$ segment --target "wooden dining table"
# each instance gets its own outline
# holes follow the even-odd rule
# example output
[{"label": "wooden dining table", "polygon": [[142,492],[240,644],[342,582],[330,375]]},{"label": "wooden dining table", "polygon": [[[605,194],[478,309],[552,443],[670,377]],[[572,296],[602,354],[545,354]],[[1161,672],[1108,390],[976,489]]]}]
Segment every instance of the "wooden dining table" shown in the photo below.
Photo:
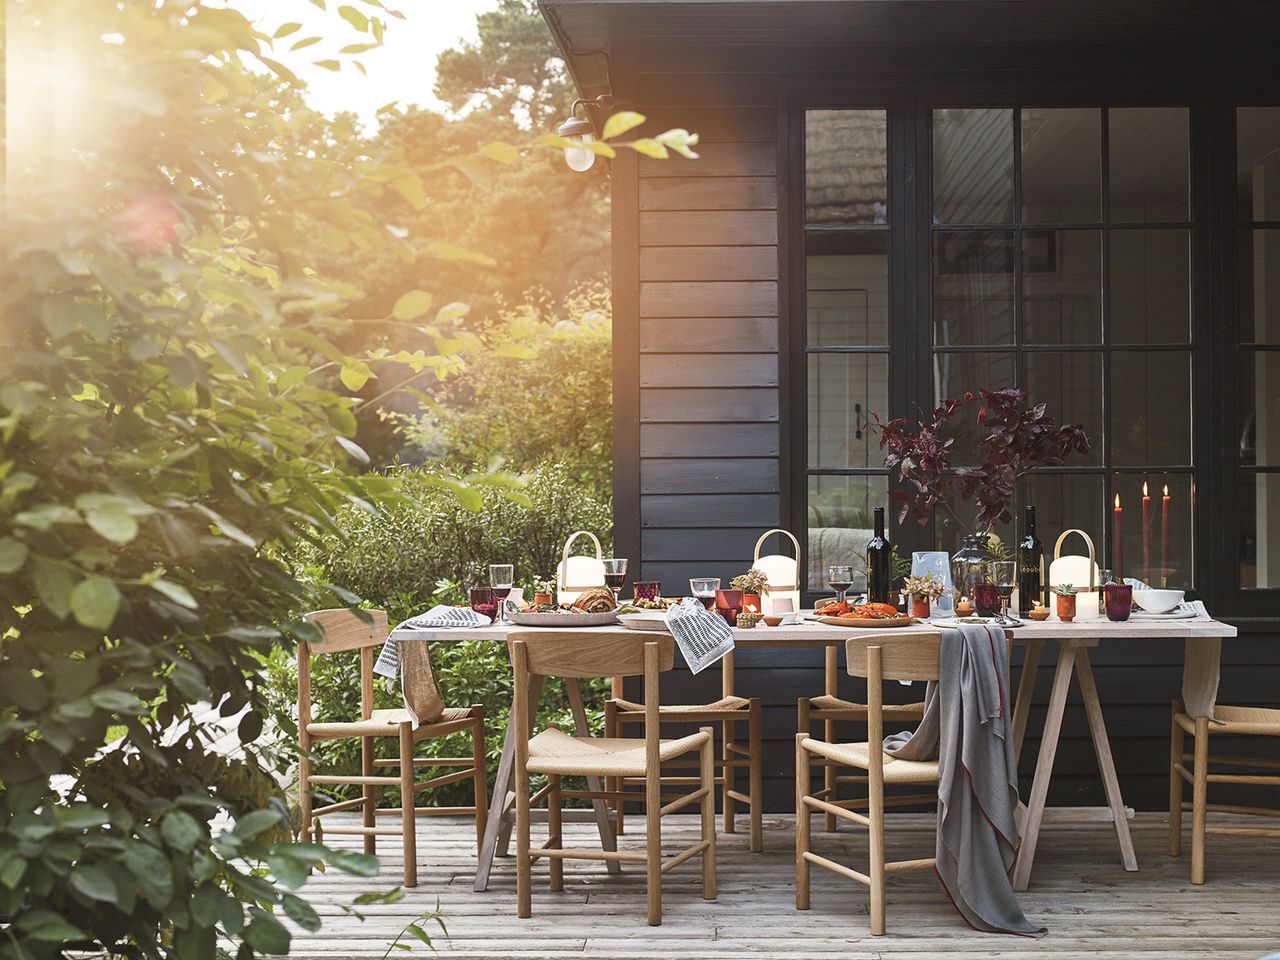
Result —
[{"label": "wooden dining table", "polygon": [[[1057,657],[1031,790],[1019,812],[1022,837],[1013,877],[1015,890],[1027,889],[1039,839],[1072,677],[1077,679],[1108,805],[1095,811],[1091,819],[1113,823],[1124,869],[1138,870],[1128,823],[1130,813],[1122,796],[1091,665],[1090,651],[1103,643],[1182,643],[1184,647],[1183,698],[1192,710],[1211,714],[1216,698],[1222,639],[1236,636],[1236,627],[1210,619],[1130,620],[1119,624],[1102,619],[1064,623],[1054,619],[1043,622],[1029,622],[1009,632],[1014,644],[1026,647],[1011,719],[1015,750],[1019,755],[1026,732],[1037,668],[1046,643],[1057,642]],[[899,628],[852,628],[805,620],[798,624],[733,630],[736,649],[760,649],[839,648],[852,633],[903,640],[915,636],[936,636],[940,630],[926,621]],[[480,847],[474,890],[484,892],[504,835],[509,835],[513,795],[511,789],[514,761],[514,725],[509,722],[494,784],[486,832]],[[397,629],[391,633],[396,642],[422,640],[445,643],[475,640],[505,642],[508,633],[539,629],[505,624],[440,630]],[[597,823],[604,850],[617,849],[611,815],[604,801],[595,801],[593,810],[585,813]],[[578,736],[589,735],[587,715],[577,682],[565,684]],[[531,677],[529,703],[536,709],[543,677]],[[583,634],[622,629],[615,626],[582,628]],[[610,870],[618,870],[617,861],[609,861]]]}]

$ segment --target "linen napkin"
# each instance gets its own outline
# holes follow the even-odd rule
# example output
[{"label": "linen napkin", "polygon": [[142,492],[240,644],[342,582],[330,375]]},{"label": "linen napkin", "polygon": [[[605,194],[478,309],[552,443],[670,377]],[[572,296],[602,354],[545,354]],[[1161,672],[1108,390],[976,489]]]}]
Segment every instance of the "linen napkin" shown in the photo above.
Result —
[{"label": "linen napkin", "polygon": [[669,608],[664,616],[666,626],[675,639],[691,672],[696,674],[718,661],[735,648],[732,629],[721,616],[704,608],[699,600],[687,596],[678,604]]},{"label": "linen napkin", "polygon": [[[402,622],[394,629],[437,630],[486,626],[490,624],[489,618],[468,608],[437,605],[426,612]],[[399,675],[399,663],[398,642],[393,633],[384,644],[373,668],[374,673],[392,680]]]}]

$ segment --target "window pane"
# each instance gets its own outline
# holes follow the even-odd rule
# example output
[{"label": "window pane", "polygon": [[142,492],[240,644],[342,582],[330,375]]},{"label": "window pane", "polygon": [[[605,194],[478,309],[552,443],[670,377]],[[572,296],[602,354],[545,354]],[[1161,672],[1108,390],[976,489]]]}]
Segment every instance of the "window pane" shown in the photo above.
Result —
[{"label": "window pane", "polygon": [[1190,352],[1151,353],[1118,351],[1111,355],[1112,405],[1110,418],[1113,463],[1120,466],[1188,465],[1191,460]]},{"label": "window pane", "polygon": [[943,109],[933,111],[933,223],[1011,223],[1013,218],[1013,130],[1012,111],[1008,109]]},{"label": "window pane", "polygon": [[1239,547],[1241,586],[1246,589],[1280,589],[1280,473],[1245,473],[1241,479],[1241,540]]},{"label": "window pane", "polygon": [[[945,551],[953,555],[962,545],[962,538],[977,527],[976,518],[979,508],[976,500],[962,501],[948,498],[948,507],[940,506],[935,512],[936,549]],[[1016,545],[1014,524],[997,523],[993,526],[990,544],[994,554],[1000,556],[1004,549],[1013,549]],[[915,522],[908,518],[908,523]]]},{"label": "window pane", "polygon": [[884,232],[865,232],[834,237],[824,235],[807,240],[806,281],[807,344],[812,346],[888,345],[888,234]]},{"label": "window pane", "polygon": [[1280,220],[1280,107],[1238,108],[1237,115],[1237,145],[1239,212],[1243,220]]},{"label": "window pane", "polygon": [[1013,298],[1014,289],[1013,233],[1005,231],[937,231],[935,235],[933,297],[934,341],[936,346],[1013,343],[1014,323]]},{"label": "window pane", "polygon": [[1022,221],[1026,223],[1054,223],[1101,222],[1101,111],[1096,109],[1024,109],[1021,114],[1022,184]]},{"label": "window pane", "polygon": [[[964,353],[936,353],[934,358],[935,404],[961,397],[967,392],[978,393],[981,389],[995,390],[1015,386],[1016,355],[1012,353]],[[976,423],[976,408],[970,407],[957,412],[950,423],[949,435],[956,439],[951,460],[954,466],[977,465],[985,458],[985,451],[978,444],[987,431]]]},{"label": "window pane", "polygon": [[[888,482],[885,476],[812,476],[808,477],[808,513],[807,586],[810,591],[829,592],[826,573],[827,567],[836,564],[851,564],[855,567],[854,592],[866,590],[865,548],[873,533],[873,507],[888,505]],[[890,511],[890,528],[894,526],[892,517],[897,516]]]},{"label": "window pane", "polygon": [[883,463],[877,440],[868,426],[868,419],[873,409],[885,419],[888,408],[888,357],[884,354],[819,353],[808,356],[808,446],[809,466],[819,468],[881,467]]},{"label": "window pane", "polygon": [[[1033,474],[1021,482],[1020,505],[1034,505],[1037,513],[1037,534],[1044,548],[1046,576],[1056,539],[1065,529],[1084,529],[1094,541],[1098,551],[1105,553],[1105,495],[1104,478],[1100,475]],[[1082,552],[1083,543],[1073,536],[1064,545],[1064,552]],[[1021,535],[1022,512],[1016,514]],[[1100,556],[1099,565],[1106,566]]]},{"label": "window pane", "polygon": [[[1122,552],[1117,576],[1135,577],[1158,587],[1164,584],[1176,589],[1195,589],[1192,561],[1192,529],[1193,491],[1191,478],[1184,474],[1118,474],[1112,478],[1112,488],[1121,503]],[[1113,542],[1115,521],[1114,509],[1108,509],[1108,558],[1114,569],[1116,558]],[[1147,520],[1144,524],[1143,486],[1146,482],[1148,492]],[[1169,496],[1167,518],[1162,497],[1167,486]]]},{"label": "window pane", "polygon": [[1157,343],[1189,343],[1190,336],[1190,232],[1184,229],[1167,230],[1113,230],[1110,234],[1111,342],[1126,344]]},{"label": "window pane", "polygon": [[1159,107],[1155,108],[1114,108],[1109,111],[1109,146],[1110,216],[1113,221],[1129,222],[1180,221],[1189,220],[1189,111],[1182,107]]},{"label": "window pane", "polygon": [[1029,231],[1022,234],[1023,304],[1023,336],[1026,343],[1061,344],[1101,343],[1101,233],[1095,230]]},{"label": "window pane", "polygon": [[1241,401],[1241,422],[1239,434],[1239,458],[1241,465],[1280,466],[1280,352],[1258,352],[1252,358],[1245,356],[1237,366],[1238,384]]},{"label": "window pane", "polygon": [[1243,342],[1280,344],[1280,230],[1249,229],[1241,231],[1241,243],[1238,260],[1239,284],[1240,336]]},{"label": "window pane", "polygon": [[1087,455],[1073,454],[1067,464],[1074,466],[1103,463],[1102,353],[1053,352],[1024,354],[1024,383],[1030,404],[1046,403],[1049,414],[1060,424],[1077,423],[1082,425],[1090,439],[1090,451]]},{"label": "window pane", "polygon": [[806,112],[805,135],[806,215],[808,223],[887,223],[887,194],[886,112],[881,110],[854,110],[816,111]]}]

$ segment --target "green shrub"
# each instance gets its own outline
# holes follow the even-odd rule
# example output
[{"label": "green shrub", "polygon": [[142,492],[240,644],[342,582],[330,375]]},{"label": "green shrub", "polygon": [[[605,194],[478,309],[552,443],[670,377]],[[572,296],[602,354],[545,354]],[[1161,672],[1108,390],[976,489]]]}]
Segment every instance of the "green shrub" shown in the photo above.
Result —
[{"label": "green shrub", "polygon": [[[316,581],[337,586],[361,596],[369,606],[385,609],[393,625],[440,602],[465,604],[468,581],[487,583],[487,565],[492,562],[513,562],[519,584],[555,573],[567,535],[582,528],[596,533],[609,549],[612,508],[576,481],[567,466],[546,463],[529,474],[522,504],[501,487],[475,487],[483,503],[476,511],[467,510],[449,488],[454,478],[410,468],[393,475],[402,497],[375,515],[356,508],[344,508],[335,519],[344,536],[328,536],[298,552],[292,559],[300,573]],[[442,692],[451,707],[477,703],[485,705],[489,760],[495,765],[511,702],[511,670],[504,646],[489,640],[433,643],[432,657]],[[360,715],[359,679],[350,657],[317,657],[311,681],[317,718],[348,719]],[[292,645],[275,649],[267,659],[265,693],[278,728],[290,730],[296,702],[296,672]],[[330,741],[315,745],[317,762],[336,772],[359,772],[359,741]],[[469,756],[469,737],[457,735],[419,745],[420,756]],[[562,683],[549,680],[543,695],[545,717],[571,724]],[[426,801],[446,805],[469,804],[471,785],[460,782],[443,788]],[[400,707],[400,693],[381,681],[375,684],[376,707]],[[379,756],[394,755],[397,745],[389,741],[378,743]],[[385,791],[380,798],[395,803],[394,791]],[[354,796],[335,787],[336,797]]]}]

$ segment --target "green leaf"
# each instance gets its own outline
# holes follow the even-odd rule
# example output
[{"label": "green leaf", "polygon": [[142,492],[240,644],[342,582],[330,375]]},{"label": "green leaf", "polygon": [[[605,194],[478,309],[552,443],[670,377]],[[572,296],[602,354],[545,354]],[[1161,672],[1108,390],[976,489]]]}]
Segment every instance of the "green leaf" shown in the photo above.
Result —
[{"label": "green leaf", "polygon": [[498,261],[484,254],[469,250],[459,246],[441,241],[432,241],[426,245],[425,252],[429,255],[444,260],[472,262],[483,266],[494,267],[498,266]]},{"label": "green leaf", "polygon": [[340,435],[335,437],[339,445],[350,455],[362,464],[369,464],[371,460],[368,454],[363,448],[353,441]]},{"label": "green leaf", "polygon": [[426,201],[425,190],[418,175],[410,174],[393,179],[390,185],[415,209],[421,209],[425,207]]},{"label": "green leaf", "polygon": [[625,145],[639,153],[655,159],[666,159],[669,155],[666,147],[656,139],[650,138],[640,138]]},{"label": "green leaf", "polygon": [[504,164],[514,163],[519,157],[519,149],[504,141],[495,141],[485,144],[480,148],[480,152],[491,159]]},{"label": "green leaf", "polygon": [[368,27],[368,17],[363,13],[352,6],[348,5],[343,5],[338,8],[339,15],[350,24],[355,29],[361,32],[365,32]]},{"label": "green leaf", "polygon": [[404,929],[407,933],[427,945],[432,947],[432,940],[423,927],[416,923],[411,923]]},{"label": "green leaf", "polygon": [[0,574],[7,574],[14,573],[22,567],[29,553],[29,548],[23,543],[11,537],[0,537]]},{"label": "green leaf", "polygon": [[103,825],[109,822],[109,817],[104,810],[85,804],[76,804],[69,807],[56,808],[55,812],[60,827],[67,830],[84,830]]},{"label": "green leaf", "polygon": [[257,740],[263,731],[264,721],[261,713],[251,709],[244,714],[237,728],[237,734],[242,743],[251,743]]},{"label": "green leaf", "polygon": [[181,809],[172,809],[165,816],[161,824],[161,834],[166,844],[183,853],[188,853],[205,837],[205,832],[197,820]]},{"label": "green leaf", "polygon": [[14,523],[42,531],[46,531],[56,524],[65,523],[78,523],[81,519],[80,515],[74,510],[63,504],[48,503],[17,513],[13,519]]},{"label": "green leaf", "polygon": [[379,865],[377,857],[370,854],[357,853],[346,850],[333,849],[329,852],[328,861],[344,872],[363,877],[373,877],[378,875]]},{"label": "green leaf", "polygon": [[102,537],[114,543],[124,544],[133,540],[139,532],[139,525],[130,512],[131,502],[126,498],[110,494],[90,493],[79,496],[76,501],[76,505],[84,515],[89,526]]},{"label": "green leaf", "polygon": [[292,921],[305,930],[316,933],[321,927],[321,919],[309,903],[296,895],[287,893],[282,896],[282,905],[285,913]]},{"label": "green leaf", "polygon": [[453,302],[442,307],[438,313],[436,319],[439,324],[444,325],[448,325],[465,316],[470,312],[471,308],[469,304],[458,302]]},{"label": "green leaf", "polygon": [[89,899],[108,903],[116,901],[120,894],[116,882],[102,867],[92,864],[77,864],[70,874],[70,885],[72,889]]},{"label": "green leaf", "polygon": [[295,42],[290,48],[291,52],[297,51],[313,45],[319,43],[321,39],[320,37],[308,37]]},{"label": "green leaf", "polygon": [[149,586],[165,596],[169,599],[188,609],[198,609],[198,604],[194,597],[186,587],[176,583],[161,578],[151,581]]},{"label": "green leaf", "polygon": [[277,29],[273,35],[273,39],[280,39],[298,31],[301,28],[302,24],[298,22],[288,22],[283,24]]},{"label": "green leaf", "polygon": [[70,570],[37,556],[35,560],[33,579],[37,595],[44,606],[59,619],[65,619],[70,611],[70,596],[75,582]]},{"label": "green leaf", "polygon": [[412,320],[427,314],[432,304],[432,295],[424,291],[415,289],[402,294],[397,300],[393,309],[392,314],[395,319],[406,321]]},{"label": "green leaf", "polygon": [[134,695],[124,690],[106,688],[97,690],[90,694],[89,700],[100,709],[116,713],[138,715],[145,711],[145,704]]},{"label": "green leaf", "polygon": [[253,918],[243,933],[243,940],[257,952],[280,955],[288,953],[291,940],[289,932],[277,918],[258,907],[250,907],[249,913]]},{"label": "green leaf", "polygon": [[99,577],[90,577],[81,581],[72,590],[69,597],[70,609],[78,623],[86,627],[99,630],[107,630],[114,620],[120,604],[121,596],[119,590],[113,582]]},{"label": "green leaf", "polygon": [[313,64],[324,69],[336,72],[341,70],[341,62],[334,59],[324,59],[322,60],[314,61]]},{"label": "green leaf", "polygon": [[21,912],[15,922],[15,926],[31,939],[42,942],[59,943],[69,940],[83,939],[85,935],[84,931],[68,922],[63,916],[48,910],[31,910]]},{"label": "green leaf", "polygon": [[377,376],[367,364],[360,360],[349,357],[345,362],[340,372],[341,382],[350,390],[354,392],[359,390],[371,379]]},{"label": "green leaf", "polygon": [[296,889],[300,887],[306,882],[307,874],[307,864],[283,854],[273,854],[268,856],[267,862],[278,881],[284,886],[291,889]]},{"label": "green leaf", "polygon": [[14,889],[21,880],[27,868],[27,860],[15,854],[6,859],[0,869],[0,884],[10,889]]},{"label": "green leaf", "polygon": [[604,126],[601,139],[608,140],[621,135],[639,126],[645,122],[645,115],[632,111],[619,111],[609,117]]},{"label": "green leaf", "polygon": [[141,896],[155,909],[163,909],[173,897],[174,888],[169,860],[161,851],[145,843],[139,841],[131,843],[126,847],[123,857],[124,865],[136,879]]},{"label": "green leaf", "polygon": [[[267,830],[282,825],[282,815],[278,810],[263,809],[248,812],[237,819],[233,832],[242,839],[252,839]],[[256,716],[261,720],[261,715],[254,713],[246,714]]]}]

